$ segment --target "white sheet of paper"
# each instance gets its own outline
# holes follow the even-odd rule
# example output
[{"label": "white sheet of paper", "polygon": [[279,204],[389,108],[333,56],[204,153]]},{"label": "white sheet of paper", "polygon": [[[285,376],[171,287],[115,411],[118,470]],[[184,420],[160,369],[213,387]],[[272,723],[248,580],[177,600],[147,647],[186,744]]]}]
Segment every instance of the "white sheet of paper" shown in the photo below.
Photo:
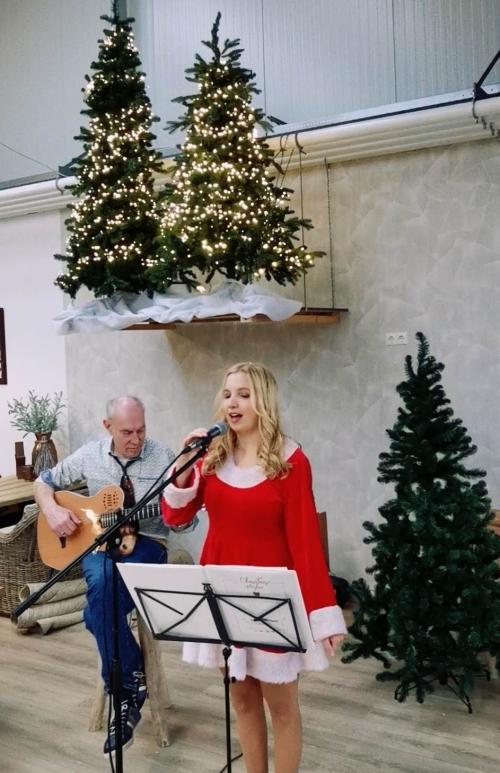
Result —
[{"label": "white sheet of paper", "polygon": [[[168,633],[178,638],[197,639],[203,631],[207,641],[221,641],[208,604],[204,602],[199,605],[194,613],[187,617],[199,600],[204,591],[203,584],[206,580],[204,574],[204,567],[196,565],[182,565],[127,563],[118,563],[118,567],[138,610],[150,626],[154,635],[176,626]],[[138,594],[137,589],[141,589],[142,593]]]},{"label": "white sheet of paper", "polygon": [[[302,645],[306,649],[313,645],[313,640],[296,573],[295,571],[280,567],[224,566],[206,565],[205,569],[207,578],[214,589],[222,597],[219,603],[227,629],[231,632],[233,642],[244,641],[277,646],[285,644],[284,636],[296,642],[298,632]],[[292,619],[289,605],[281,605],[272,599],[290,599],[293,615]],[[248,612],[254,612],[255,620]],[[297,628],[295,632],[293,617]]]},{"label": "white sheet of paper", "polygon": [[[277,567],[173,565],[119,563],[118,567],[139,611],[150,625],[153,634],[167,633],[175,638],[199,641],[221,641],[207,599],[200,604],[207,582],[218,597],[217,602],[226,628],[232,642],[259,644],[277,647],[300,642],[302,648],[307,649],[313,645],[312,635],[295,571]],[[290,604],[281,602],[290,598]]]}]

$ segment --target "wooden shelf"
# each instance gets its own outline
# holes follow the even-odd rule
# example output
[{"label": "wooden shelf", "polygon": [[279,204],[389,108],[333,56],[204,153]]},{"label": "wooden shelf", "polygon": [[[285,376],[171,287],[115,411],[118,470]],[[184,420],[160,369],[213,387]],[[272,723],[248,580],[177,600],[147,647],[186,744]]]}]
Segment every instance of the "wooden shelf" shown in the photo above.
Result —
[{"label": "wooden shelf", "polygon": [[[158,323],[153,321],[146,323],[138,323],[125,328],[127,330],[163,330],[174,329],[178,326],[182,326],[196,324],[208,324],[234,322],[238,322],[242,324],[255,323],[273,323],[273,321],[263,314],[259,314],[253,317],[246,319],[242,319],[236,314],[223,315],[200,319],[196,318],[187,323],[179,321],[168,323]],[[321,324],[334,324],[339,322],[341,314],[348,312],[348,308],[339,308],[309,307],[306,309],[304,308],[294,315],[282,321],[287,324],[294,323]]]}]

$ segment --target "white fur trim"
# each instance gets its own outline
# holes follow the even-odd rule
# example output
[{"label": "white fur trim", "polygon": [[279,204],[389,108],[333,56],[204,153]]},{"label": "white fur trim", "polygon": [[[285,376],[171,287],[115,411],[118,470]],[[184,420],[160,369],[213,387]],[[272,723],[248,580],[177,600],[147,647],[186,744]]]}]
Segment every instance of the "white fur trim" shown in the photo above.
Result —
[{"label": "white fur trim", "polygon": [[235,488],[251,488],[261,483],[266,480],[266,476],[260,466],[256,465],[249,467],[239,468],[235,463],[233,457],[228,457],[216,472],[217,477],[223,482]]},{"label": "white fur trim", "polygon": [[314,640],[318,642],[333,635],[340,634],[347,634],[347,629],[341,608],[337,605],[313,610],[310,614],[310,624]]},{"label": "white fur trim", "polygon": [[[243,489],[253,487],[265,481],[266,477],[262,469],[259,465],[255,465],[241,468],[236,465],[232,456],[227,458],[223,464],[216,472],[217,477],[223,482],[233,487]],[[285,438],[282,449],[282,455],[285,460],[288,460],[298,447],[297,443],[289,438]]]},{"label": "white fur trim", "polygon": [[[251,676],[261,681],[272,683],[287,683],[295,681],[302,670],[310,670],[319,671],[328,668],[329,661],[321,644],[317,643],[305,653],[275,653],[252,647],[233,647],[229,660],[229,675],[239,681],[245,680],[246,676]],[[189,663],[212,668],[220,668],[224,666],[223,646],[218,644],[187,642],[183,644],[183,660]]]},{"label": "white fur trim", "polygon": [[181,508],[185,506],[195,499],[199,487],[200,475],[197,467],[194,469],[195,479],[193,484],[187,488],[180,488],[175,485],[175,482],[169,484],[165,489],[163,495],[168,505],[175,509]]}]

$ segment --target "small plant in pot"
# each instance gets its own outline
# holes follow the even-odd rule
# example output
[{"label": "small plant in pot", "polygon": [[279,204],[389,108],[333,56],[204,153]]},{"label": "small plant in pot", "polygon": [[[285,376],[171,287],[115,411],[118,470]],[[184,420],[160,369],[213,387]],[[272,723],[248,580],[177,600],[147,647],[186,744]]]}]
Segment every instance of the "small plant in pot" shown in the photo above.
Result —
[{"label": "small plant in pot", "polygon": [[53,466],[57,461],[57,452],[50,435],[57,427],[57,419],[64,406],[62,399],[62,392],[56,392],[51,396],[47,394],[39,396],[31,389],[26,400],[15,399],[7,404],[11,425],[24,433],[23,437],[30,433],[35,434],[36,439],[32,454],[33,476],[37,477],[40,472]]}]

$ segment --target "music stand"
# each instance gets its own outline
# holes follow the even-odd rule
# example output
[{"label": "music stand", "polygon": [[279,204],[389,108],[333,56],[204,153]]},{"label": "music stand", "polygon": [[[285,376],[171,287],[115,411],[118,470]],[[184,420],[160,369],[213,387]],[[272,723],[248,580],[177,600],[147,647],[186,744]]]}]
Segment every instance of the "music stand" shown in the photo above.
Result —
[{"label": "music stand", "polygon": [[229,660],[232,646],[266,647],[278,652],[304,652],[314,644],[296,573],[296,571],[278,567],[173,565],[140,564],[126,563],[117,566],[139,612],[144,618],[154,637],[161,640],[187,641],[205,643],[223,644],[227,772],[231,773],[230,701],[229,696]]}]

